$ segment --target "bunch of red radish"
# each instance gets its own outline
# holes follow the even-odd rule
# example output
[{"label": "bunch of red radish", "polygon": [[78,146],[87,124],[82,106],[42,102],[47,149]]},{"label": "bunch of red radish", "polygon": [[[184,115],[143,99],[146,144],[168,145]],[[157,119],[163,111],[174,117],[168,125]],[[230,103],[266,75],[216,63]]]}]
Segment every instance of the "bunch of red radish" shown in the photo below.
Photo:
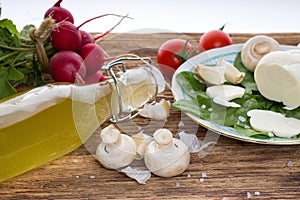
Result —
[{"label": "bunch of red radish", "polygon": [[[56,82],[86,83],[88,84],[102,81],[106,79],[100,70],[106,60],[104,50],[95,42],[110,32],[113,28],[117,26],[118,24],[108,31],[96,37],[94,37],[90,34],[80,29],[83,25],[92,20],[108,15],[114,15],[112,14],[108,14],[99,16],[88,20],[79,26],[77,28],[74,24],[74,19],[71,13],[66,9],[60,6],[61,0],[54,4],[55,5],[46,11],[44,18],[52,17],[55,21],[56,27],[51,30],[50,35],[51,44],[57,51],[50,59],[49,66],[49,70],[52,77]],[[123,16],[115,15],[123,18],[119,22],[127,16]]]}]

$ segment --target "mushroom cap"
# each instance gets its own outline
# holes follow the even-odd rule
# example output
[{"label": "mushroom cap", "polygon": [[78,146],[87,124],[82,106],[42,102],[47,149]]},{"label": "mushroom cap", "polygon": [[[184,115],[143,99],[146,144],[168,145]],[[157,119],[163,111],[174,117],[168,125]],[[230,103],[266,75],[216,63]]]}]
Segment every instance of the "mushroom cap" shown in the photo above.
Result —
[{"label": "mushroom cap", "polygon": [[96,152],[96,157],[97,159],[104,167],[112,169],[116,169],[124,167],[130,164],[135,158],[137,149],[135,141],[130,136],[123,134],[121,134],[119,130],[115,128],[116,127],[112,124],[102,130],[100,134],[102,142],[98,145]]},{"label": "mushroom cap", "polygon": [[190,154],[186,145],[182,142],[176,138],[172,138],[172,134],[169,130],[165,129],[160,129],[155,132],[153,136],[154,140],[148,145],[145,151],[144,157],[146,166],[150,171],[159,176],[166,177],[176,176],[186,170],[189,164],[190,160]]},{"label": "mushroom cap", "polygon": [[252,37],[246,41],[241,51],[241,56],[242,62],[245,66],[245,67],[251,71],[254,71],[259,60],[265,55],[273,51],[277,51],[280,50],[280,46],[278,42],[274,39],[268,36],[262,35],[259,35]]}]

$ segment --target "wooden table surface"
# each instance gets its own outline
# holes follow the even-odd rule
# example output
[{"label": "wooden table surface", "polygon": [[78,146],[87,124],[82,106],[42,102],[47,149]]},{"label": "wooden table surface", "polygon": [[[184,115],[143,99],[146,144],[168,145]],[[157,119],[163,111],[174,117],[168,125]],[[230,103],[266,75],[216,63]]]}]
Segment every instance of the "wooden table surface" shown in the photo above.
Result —
[{"label": "wooden table surface", "polygon": [[[300,199],[300,145],[286,146],[264,145],[244,142],[220,136],[214,148],[205,156],[200,158],[198,154],[191,154],[191,162],[187,170],[181,175],[170,178],[161,178],[153,175],[144,186],[116,171],[104,169],[92,155],[95,147],[94,140],[96,136],[92,136],[86,144],[65,156],[0,184],[0,199],[216,199],[220,200],[243,199]],[[166,33],[164,34],[112,34],[100,43],[110,56],[126,53],[134,53],[141,56],[150,56],[156,64],[156,52],[160,45],[169,38],[187,38],[196,46],[201,34],[192,34]],[[189,119],[184,113],[171,109],[171,115],[163,126],[171,130],[176,135],[180,129],[189,132],[197,132],[197,136],[202,140],[208,135],[207,130]],[[300,42],[300,34],[288,33],[286,34],[265,34],[272,36],[282,44],[295,45]],[[234,43],[242,43],[255,34],[231,34]],[[137,126],[147,127],[148,131],[153,131],[147,121],[137,117],[134,121]],[[157,98],[169,99],[172,103],[174,101],[171,90],[167,90]],[[107,121],[101,127],[107,126],[111,122]]]}]

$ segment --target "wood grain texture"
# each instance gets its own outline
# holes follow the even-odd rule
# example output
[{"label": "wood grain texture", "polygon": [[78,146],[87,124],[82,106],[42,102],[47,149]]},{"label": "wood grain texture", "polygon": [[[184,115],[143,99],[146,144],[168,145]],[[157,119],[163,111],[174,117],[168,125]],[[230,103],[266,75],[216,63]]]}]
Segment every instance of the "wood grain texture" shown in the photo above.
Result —
[{"label": "wood grain texture", "polygon": [[[264,145],[243,142],[220,136],[216,146],[204,157],[200,158],[198,154],[191,154],[191,162],[187,170],[181,175],[170,178],[161,178],[153,175],[145,185],[141,185],[121,173],[103,168],[93,156],[96,146],[99,140],[97,130],[86,144],[61,158],[4,182],[0,184],[0,199],[135,199],[216,199],[220,200],[225,196],[227,200],[236,199],[247,199],[247,193],[251,193],[251,199],[300,199],[300,145],[286,146]],[[125,53],[134,53],[141,56],[150,56],[156,62],[156,52],[160,45],[169,38],[188,38],[196,45],[201,34],[197,33],[182,34],[178,33],[165,33],[161,34],[112,34],[99,43],[111,57]],[[135,126],[124,123],[119,126],[124,130],[136,129],[140,126],[152,133],[157,126],[162,126],[171,130],[175,135],[180,131],[195,132],[201,140],[209,136],[207,130],[194,122],[181,112],[171,109],[171,115],[164,124],[152,124],[147,120],[139,117],[134,120]],[[280,44],[297,45],[300,41],[300,33],[290,33],[268,34],[278,40]],[[239,34],[231,33],[234,43],[242,43],[255,34]],[[171,91],[169,89],[157,98],[165,98],[174,101]],[[100,127],[98,131],[110,123],[108,120]],[[179,127],[179,123],[183,123],[184,127]],[[202,179],[203,174],[208,175]]]}]

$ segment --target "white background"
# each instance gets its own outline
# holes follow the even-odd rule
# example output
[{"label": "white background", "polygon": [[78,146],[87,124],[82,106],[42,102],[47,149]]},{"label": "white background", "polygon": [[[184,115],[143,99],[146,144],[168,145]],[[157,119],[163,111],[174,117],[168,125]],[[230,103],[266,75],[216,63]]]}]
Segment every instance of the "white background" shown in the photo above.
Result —
[{"label": "white background", "polygon": [[[90,18],[107,13],[111,13],[124,15],[128,13],[133,19],[127,19],[113,31],[116,32],[140,31],[142,29],[149,31],[193,32],[205,32],[212,29],[216,29],[227,23],[225,31],[231,33],[241,33],[300,32],[300,1],[294,0],[249,0],[245,1],[239,0],[172,0],[122,0],[109,0],[64,0],[61,5],[71,11],[75,19],[75,24],[78,25]],[[16,24],[19,31],[24,25],[30,24],[39,25],[46,10],[54,4],[57,0],[0,0],[2,8],[2,13],[1,18],[9,18]],[[110,16],[92,22],[82,27],[82,29],[91,32],[104,32],[114,25],[120,18]]]}]

